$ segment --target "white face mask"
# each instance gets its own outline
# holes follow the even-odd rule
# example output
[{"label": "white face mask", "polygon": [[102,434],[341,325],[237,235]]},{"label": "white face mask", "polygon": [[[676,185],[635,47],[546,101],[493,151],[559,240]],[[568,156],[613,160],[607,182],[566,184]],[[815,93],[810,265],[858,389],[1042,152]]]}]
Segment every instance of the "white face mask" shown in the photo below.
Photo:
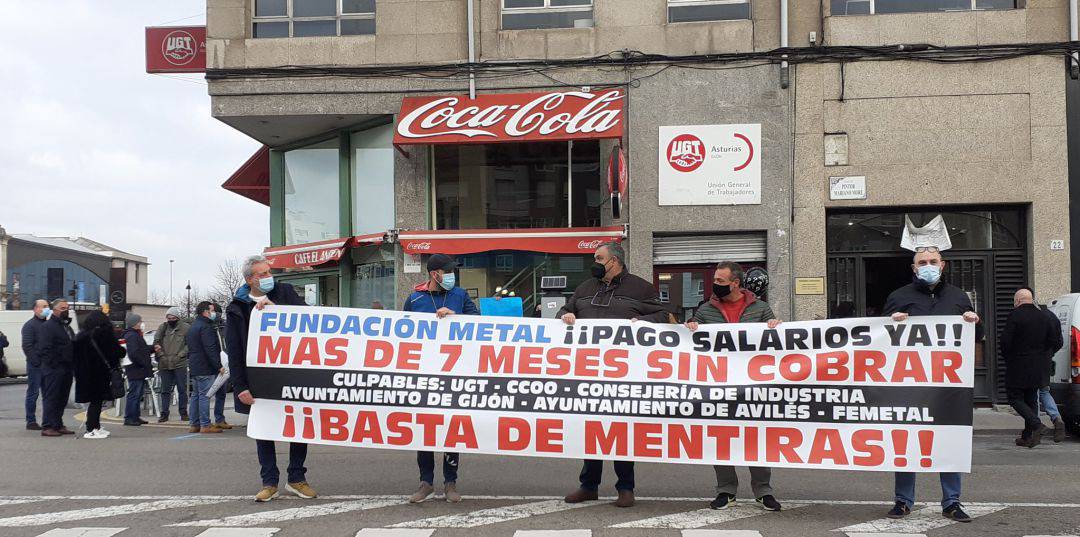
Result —
[{"label": "white face mask", "polygon": [[145,332],[145,323],[143,322],[142,321],[139,325],[139,330]]}]

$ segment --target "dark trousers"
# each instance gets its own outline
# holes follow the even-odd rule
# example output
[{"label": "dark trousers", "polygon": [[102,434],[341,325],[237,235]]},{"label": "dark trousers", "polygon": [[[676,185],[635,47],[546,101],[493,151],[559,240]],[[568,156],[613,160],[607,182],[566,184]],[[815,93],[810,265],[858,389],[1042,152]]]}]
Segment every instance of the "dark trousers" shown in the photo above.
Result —
[{"label": "dark trousers", "polygon": [[[435,461],[433,452],[417,452],[417,461],[420,473],[420,481],[430,484],[434,484],[434,475]],[[444,483],[456,483],[458,476],[459,453],[445,453],[443,459],[443,466],[442,468]]]},{"label": "dark trousers", "polygon": [[27,387],[25,401],[26,424],[37,423],[36,412],[37,400],[40,394],[42,378],[42,372],[40,367],[27,362]]},{"label": "dark trousers", "polygon": [[[601,482],[603,469],[603,461],[599,460],[585,460],[579,477],[582,489],[593,491],[597,491]],[[635,486],[634,477],[634,461],[614,461],[614,468],[618,479],[615,485],[616,490],[623,491],[621,490],[633,491]]]},{"label": "dark trousers", "polygon": [[142,379],[134,380],[129,379],[125,405],[125,422],[138,422],[141,418],[141,402],[145,391],[146,381]]},{"label": "dark trousers", "polygon": [[73,373],[71,368],[42,366],[42,427],[46,429],[59,429],[63,427],[63,416],[73,382]]},{"label": "dark trousers", "polygon": [[1042,425],[1038,415],[1039,404],[1038,406],[1039,388],[1008,388],[1006,394],[1010,404],[1025,421],[1025,428],[1022,434],[1023,439],[1030,438],[1033,432],[1040,429]]},{"label": "dark trousers", "polygon": [[88,432],[101,428],[100,421],[100,415],[102,408],[103,402],[99,400],[89,402],[86,414],[86,429]]},{"label": "dark trousers", "polygon": [[[256,440],[257,452],[260,465],[260,475],[264,486],[278,486],[280,475],[277,462],[275,442],[266,440]],[[289,443],[289,462],[287,470],[288,483],[306,482],[305,476],[307,470],[304,466],[309,445],[302,443]]]},{"label": "dark trousers", "polygon": [[178,393],[178,405],[181,416],[184,416],[188,408],[188,373],[186,368],[181,367],[176,369],[168,370],[159,370],[159,374],[161,381],[160,406],[162,416],[167,417],[170,412],[172,394],[175,388]]}]

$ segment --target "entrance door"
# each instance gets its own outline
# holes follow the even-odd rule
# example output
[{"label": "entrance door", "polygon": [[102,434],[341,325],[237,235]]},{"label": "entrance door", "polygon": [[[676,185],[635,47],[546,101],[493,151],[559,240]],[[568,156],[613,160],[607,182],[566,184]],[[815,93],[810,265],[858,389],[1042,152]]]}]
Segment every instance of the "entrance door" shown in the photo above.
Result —
[{"label": "entrance door", "polygon": [[681,323],[693,315],[699,305],[711,297],[711,283],[715,265],[710,264],[665,266],[654,266],[654,284],[662,301]]},{"label": "entrance door", "polygon": [[298,278],[290,278],[284,281],[291,284],[299,295],[309,305],[335,307],[339,306],[339,277],[336,273]]}]

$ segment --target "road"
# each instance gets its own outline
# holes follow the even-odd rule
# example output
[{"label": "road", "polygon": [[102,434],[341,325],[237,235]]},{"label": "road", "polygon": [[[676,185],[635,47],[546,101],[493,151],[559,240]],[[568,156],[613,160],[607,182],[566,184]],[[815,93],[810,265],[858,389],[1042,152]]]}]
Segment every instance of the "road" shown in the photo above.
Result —
[{"label": "road", "polygon": [[[22,401],[24,385],[0,385],[0,537],[215,536],[343,536],[422,537],[510,535],[574,537],[669,536],[702,537],[908,535],[978,535],[983,536],[1080,535],[1080,442],[1073,439],[1028,450],[1013,446],[1013,433],[999,424],[1022,426],[1018,417],[992,416],[996,428],[976,429],[973,473],[965,477],[963,500],[976,521],[959,525],[941,517],[936,501],[941,493],[934,475],[920,476],[918,490],[923,509],[899,523],[882,520],[891,503],[892,475],[887,473],[790,470],[774,470],[773,484],[786,509],[779,513],[765,513],[753,503],[746,474],[737,507],[722,511],[707,510],[715,482],[711,468],[691,465],[638,464],[637,468],[638,506],[621,510],[604,501],[569,507],[559,499],[577,485],[578,462],[569,460],[470,455],[462,457],[459,487],[466,499],[458,505],[436,500],[413,506],[403,500],[417,485],[415,458],[411,452],[313,446],[308,459],[308,479],[323,497],[316,500],[285,498],[258,505],[250,499],[260,486],[253,442],[240,428],[220,435],[190,435],[184,427],[105,425],[114,433],[110,439],[45,438],[24,429]],[[613,495],[614,474],[608,464],[601,494]],[[74,408],[66,414],[69,425],[79,425]],[[230,413],[232,421],[242,422],[242,417]],[[283,471],[286,457],[278,452]],[[71,528],[99,528],[90,532]]]}]

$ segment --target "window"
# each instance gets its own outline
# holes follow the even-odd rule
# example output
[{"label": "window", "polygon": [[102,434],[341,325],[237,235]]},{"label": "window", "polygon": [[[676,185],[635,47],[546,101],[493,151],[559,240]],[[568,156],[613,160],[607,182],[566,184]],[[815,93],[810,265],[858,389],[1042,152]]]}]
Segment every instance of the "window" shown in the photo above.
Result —
[{"label": "window", "polygon": [[393,134],[394,130],[393,123],[351,134],[352,160],[352,193],[353,233],[359,235],[382,232],[395,227],[395,196]]},{"label": "window", "polygon": [[747,20],[751,18],[751,8],[749,0],[668,0],[668,23],[729,20]]},{"label": "window", "polygon": [[567,28],[591,28],[593,24],[592,13],[592,0],[502,0],[502,30]]},{"label": "window", "polygon": [[383,260],[355,265],[352,295],[352,307],[382,309],[394,307],[396,297],[394,260]]},{"label": "window", "polygon": [[369,35],[375,33],[375,0],[254,0],[254,10],[252,36],[258,38],[299,37],[349,35]]},{"label": "window", "polygon": [[[579,284],[591,277],[587,268],[592,264],[592,255],[555,254],[521,251],[498,250],[487,252],[454,256],[460,266],[458,280],[460,288],[476,289],[478,297],[490,297],[495,295],[495,290],[499,288],[514,292],[515,296],[522,298],[525,316],[533,316],[543,297],[554,295],[570,296]],[[544,276],[566,276],[568,286],[561,291],[545,292],[538,286]]]},{"label": "window", "polygon": [[831,15],[855,15],[951,11],[1016,9],[1016,0],[831,0]]},{"label": "window", "polygon": [[284,152],[285,241],[287,245],[302,244],[341,237],[339,217],[339,151],[338,137],[328,141],[289,151]]}]

